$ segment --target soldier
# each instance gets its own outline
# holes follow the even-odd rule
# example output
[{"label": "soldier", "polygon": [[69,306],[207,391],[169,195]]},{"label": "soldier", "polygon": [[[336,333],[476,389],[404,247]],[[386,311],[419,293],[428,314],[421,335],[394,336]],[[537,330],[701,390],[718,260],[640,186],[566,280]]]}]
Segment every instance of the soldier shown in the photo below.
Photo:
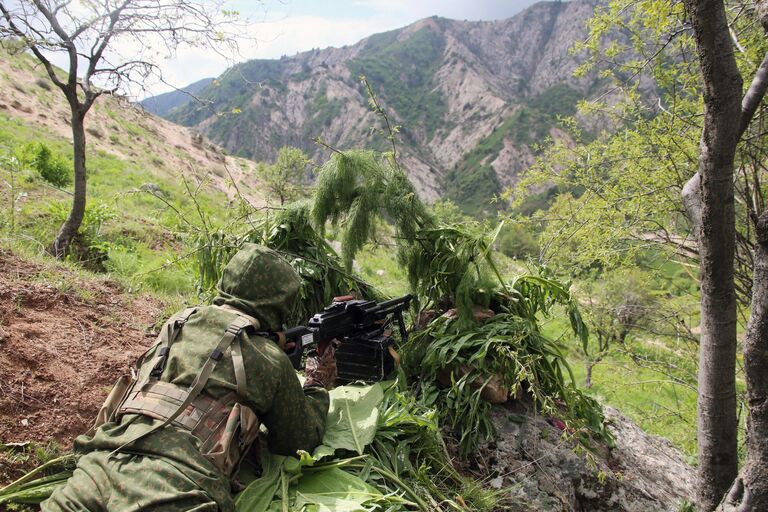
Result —
[{"label": "soldier", "polygon": [[235,478],[241,460],[257,438],[260,422],[268,428],[267,445],[274,454],[295,455],[298,450],[311,451],[322,439],[329,402],[328,392],[337,374],[332,345],[321,355],[312,352],[307,359],[303,389],[285,352],[275,343],[257,334],[262,331],[280,332],[298,291],[300,279],[287,262],[271,249],[247,243],[224,269],[213,306],[189,308],[177,313],[165,324],[156,344],[137,361],[138,375],[128,384],[115,386],[99,416],[108,421],[97,428],[92,437],[80,436],[74,441],[74,452],[80,456],[72,478],[41,505],[43,511],[234,511],[231,480]]}]

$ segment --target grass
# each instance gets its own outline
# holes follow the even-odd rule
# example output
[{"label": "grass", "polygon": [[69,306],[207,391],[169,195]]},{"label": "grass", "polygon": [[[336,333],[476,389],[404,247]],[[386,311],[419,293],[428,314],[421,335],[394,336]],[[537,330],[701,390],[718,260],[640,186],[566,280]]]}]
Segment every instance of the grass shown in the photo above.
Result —
[{"label": "grass", "polygon": [[405,271],[397,262],[394,250],[385,246],[372,246],[368,245],[356,256],[356,262],[359,268],[359,273],[364,279],[389,296],[396,297],[408,293],[407,277]]},{"label": "grass", "polygon": [[[568,323],[562,318],[556,316],[543,323],[545,333],[552,337],[559,338],[568,351],[568,357],[577,385],[586,392],[604,403],[617,409],[647,432],[667,439],[683,452],[690,464],[697,464],[697,440],[696,435],[697,397],[695,377],[697,369],[697,355],[695,347],[685,346],[685,342],[671,337],[666,338],[643,333],[629,336],[626,347],[615,347],[593,368],[591,389],[584,388],[586,358],[578,348],[577,342],[568,336]],[[744,393],[743,379],[737,380],[737,393]],[[741,413],[740,437],[743,437],[745,412]],[[743,443],[739,442],[740,457],[743,457]]]},{"label": "grass", "polygon": [[[192,201],[182,180],[168,172],[160,172],[149,154],[133,160],[127,160],[100,150],[89,150],[87,155],[88,175],[88,208],[92,211],[103,209],[114,212],[113,216],[102,223],[90,242],[97,244],[106,254],[106,269],[133,290],[144,288],[166,295],[192,296],[196,290],[193,274],[188,264],[170,264],[184,248],[183,233],[191,228],[186,223],[193,225],[201,222],[196,205]],[[15,233],[4,233],[5,241],[17,251],[39,253],[51,242],[69,207],[71,196],[65,192],[49,187],[31,171],[24,171],[17,187],[24,196],[17,204]],[[69,140],[6,115],[0,114],[0,149],[15,148],[31,141],[44,143],[55,154],[71,160]],[[227,204],[226,195],[203,184],[197,196],[198,205],[210,223],[217,223],[224,212],[220,205]],[[164,202],[140,189],[146,183],[156,183],[164,193]],[[0,216],[7,217],[10,199],[4,191],[0,204]],[[197,183],[187,178],[191,191],[197,189]],[[8,169],[0,169],[2,179],[7,179]],[[115,122],[122,123],[119,117],[114,117]]]},{"label": "grass", "polygon": [[[639,425],[646,432],[666,438],[685,453],[690,464],[696,461],[696,413],[697,395],[694,389],[675,383],[666,376],[656,371],[640,367],[628,355],[616,352],[593,368],[592,380],[594,385],[587,391],[593,396],[616,408]],[[576,381],[583,387],[585,373],[584,360],[572,354],[570,358]]]},{"label": "grass", "polygon": [[[107,277],[119,282],[128,291],[148,290],[165,300],[169,314],[183,303],[196,301],[195,272],[190,261],[173,263],[186,247],[187,222],[199,223],[198,211],[177,176],[161,170],[152,155],[142,155],[131,160],[101,151],[88,152],[89,178],[89,204],[105,204],[119,214],[115,219],[107,220],[98,232],[97,241],[106,253]],[[655,371],[637,366],[628,355],[616,351],[594,368],[591,394],[618,408],[650,432],[668,438],[692,458],[695,454],[695,392],[673,383]],[[26,173],[19,186],[27,196],[20,202],[17,231],[0,241],[22,255],[44,261],[43,250],[52,239],[61,219],[56,216],[52,204],[69,204],[70,195],[47,186],[32,174]],[[387,246],[368,246],[356,257],[360,275],[389,296],[407,294],[405,272],[397,263],[393,250]],[[371,40],[382,61],[369,63],[376,69],[398,52],[418,51],[423,73],[413,77],[419,87],[430,84],[429,65],[440,44],[435,33],[423,28],[402,44],[385,35]],[[44,142],[55,153],[70,159],[70,143],[68,139],[0,113],[0,150],[33,141]],[[519,117],[504,122],[467,157],[466,168],[487,169],[487,160],[501,148],[506,136],[522,142],[526,136]],[[215,225],[226,213],[221,205],[228,204],[224,194],[203,186],[197,199],[202,213]],[[677,290],[693,291],[695,284],[686,270],[675,264],[665,263],[660,266],[658,280]],[[670,349],[668,341],[660,348],[636,339],[632,344],[636,351],[670,358],[677,364],[692,364]],[[569,90],[554,90],[532,107],[551,116],[562,114],[553,109],[572,94]],[[73,293],[86,303],[93,298],[75,280],[40,275],[40,279],[49,279],[64,291]],[[148,131],[123,119],[117,112],[105,110],[111,121],[126,133],[147,137]],[[524,272],[524,265],[498,253],[496,257],[503,275],[510,276]],[[577,383],[582,384],[584,376],[583,358],[571,342],[570,358]],[[144,183],[156,183],[163,191],[167,203],[139,190]],[[323,96],[316,105],[318,120],[334,111],[334,103]],[[545,324],[547,333],[557,336],[568,329],[563,320],[552,320]],[[390,83],[381,93],[397,108],[399,84]],[[0,218],[8,211],[8,194],[3,190],[0,200]],[[416,111],[414,121],[431,123]],[[421,42],[429,43],[423,48],[410,47]],[[68,264],[74,271],[83,272],[77,265]],[[691,325],[698,323],[694,312],[690,320]],[[8,170],[0,169],[4,179]],[[392,75],[383,78],[392,82]]]}]

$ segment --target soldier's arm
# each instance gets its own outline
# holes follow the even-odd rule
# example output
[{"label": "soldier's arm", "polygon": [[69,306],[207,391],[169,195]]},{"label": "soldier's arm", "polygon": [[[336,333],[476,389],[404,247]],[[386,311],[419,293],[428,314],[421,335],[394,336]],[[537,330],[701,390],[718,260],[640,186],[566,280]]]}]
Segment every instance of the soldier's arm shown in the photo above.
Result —
[{"label": "soldier's arm", "polygon": [[269,430],[268,443],[271,453],[286,455],[295,455],[297,450],[304,450],[310,452],[322,441],[330,401],[328,392],[320,387],[310,387],[304,390],[288,358],[283,357],[280,366],[279,383],[276,388],[271,408],[260,418]]}]

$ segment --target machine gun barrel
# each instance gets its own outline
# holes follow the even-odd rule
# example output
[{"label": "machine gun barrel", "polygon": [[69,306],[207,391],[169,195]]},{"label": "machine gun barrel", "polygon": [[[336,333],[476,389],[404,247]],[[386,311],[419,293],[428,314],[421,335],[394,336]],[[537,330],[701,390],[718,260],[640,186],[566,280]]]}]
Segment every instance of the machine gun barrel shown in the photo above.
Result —
[{"label": "machine gun barrel", "polygon": [[378,303],[378,306],[383,310],[387,309],[394,306],[402,306],[403,308],[407,307],[409,303],[413,297],[411,294],[407,294],[407,295]]}]

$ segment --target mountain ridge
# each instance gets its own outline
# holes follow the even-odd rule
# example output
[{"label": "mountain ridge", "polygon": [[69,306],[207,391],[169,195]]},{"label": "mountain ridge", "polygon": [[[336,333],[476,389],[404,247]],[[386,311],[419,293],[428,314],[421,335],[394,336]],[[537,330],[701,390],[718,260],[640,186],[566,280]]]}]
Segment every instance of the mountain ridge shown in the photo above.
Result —
[{"label": "mountain ridge", "polygon": [[170,120],[198,130],[234,154],[262,160],[272,159],[281,145],[295,145],[308,151],[318,160],[324,159],[323,150],[311,142],[315,136],[338,148],[361,147],[384,149],[384,141],[371,140],[368,133],[377,120],[368,108],[365,93],[357,78],[365,74],[391,118],[403,127],[399,143],[402,163],[423,198],[429,201],[448,196],[472,213],[490,213],[489,199],[517,180],[517,175],[534,161],[537,143],[544,138],[563,136],[556,128],[556,116],[573,113],[577,101],[597,93],[602,83],[594,73],[578,79],[571,76],[579,61],[567,50],[586,35],[585,23],[594,11],[594,3],[578,0],[570,2],[540,2],[507,20],[471,22],[435,17],[425,18],[403,28],[372,35],[349,47],[312,50],[276,60],[252,60],[234,66],[200,92],[203,104],[189,102],[164,115]]}]

